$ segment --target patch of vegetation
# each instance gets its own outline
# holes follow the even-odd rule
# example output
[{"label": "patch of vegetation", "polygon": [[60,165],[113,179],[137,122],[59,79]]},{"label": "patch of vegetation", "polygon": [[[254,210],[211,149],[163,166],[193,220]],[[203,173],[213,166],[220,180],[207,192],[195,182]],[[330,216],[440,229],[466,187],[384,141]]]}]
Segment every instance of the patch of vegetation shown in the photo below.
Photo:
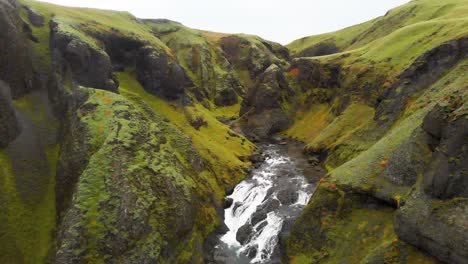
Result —
[{"label": "patch of vegetation", "polygon": [[59,146],[55,140],[55,133],[58,126],[57,121],[48,114],[45,106],[39,94],[32,93],[14,101],[14,106],[23,120],[23,129],[27,129],[5,149],[0,150],[0,207],[3,211],[0,215],[0,228],[3,232],[0,236],[0,263],[45,263],[50,256],[54,243],[54,232],[56,221],[55,192],[55,180],[59,150]]}]

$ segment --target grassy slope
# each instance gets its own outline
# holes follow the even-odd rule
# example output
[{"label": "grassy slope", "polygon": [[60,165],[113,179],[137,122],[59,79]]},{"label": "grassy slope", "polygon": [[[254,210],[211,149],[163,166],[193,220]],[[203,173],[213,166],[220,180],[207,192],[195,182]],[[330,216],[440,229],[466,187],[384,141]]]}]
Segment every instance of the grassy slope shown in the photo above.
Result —
[{"label": "grassy slope", "polygon": [[[349,84],[354,80],[356,75],[364,74],[370,71],[380,75],[384,74],[389,82],[393,82],[400,73],[410,65],[417,58],[426,52],[450,40],[468,36],[468,0],[450,0],[446,1],[428,0],[417,0],[389,11],[387,15],[362,24],[331,33],[306,38],[302,40],[298,40],[288,45],[292,53],[296,55],[305,49],[325,41],[333,41],[343,52],[314,58],[324,63],[339,62],[346,71],[347,75],[343,84]],[[369,75],[369,82],[376,81],[375,76]]]},{"label": "grassy slope", "polygon": [[[436,262],[417,252],[413,248],[398,250],[399,244],[393,231],[393,221],[381,223],[381,217],[393,219],[394,212],[390,210],[382,217],[383,212],[361,208],[356,208],[345,214],[330,213],[325,224],[310,222],[317,212],[324,212],[319,205],[333,202],[339,198],[325,195],[326,190],[336,191],[341,189],[356,190],[390,200],[398,206],[400,201],[408,194],[410,187],[395,185],[380,176],[388,165],[397,162],[388,157],[398,156],[398,151],[405,147],[406,142],[412,142],[415,130],[420,126],[423,118],[436,104],[449,105],[451,100],[461,100],[466,103],[458,110],[460,114],[467,114],[468,87],[467,60],[462,60],[443,77],[430,87],[408,99],[406,109],[385,135],[376,137],[373,131],[377,124],[373,119],[374,111],[360,96],[352,96],[352,104],[336,118],[331,111],[333,105],[321,104],[305,104],[300,107],[293,126],[284,133],[289,136],[297,138],[307,143],[312,150],[321,145],[330,151],[326,165],[330,172],[328,177],[323,180],[318,191],[293,229],[293,234],[289,243],[289,254],[294,263],[337,263],[343,260],[358,263],[372,259],[371,252],[383,254],[387,257],[386,263],[431,263]],[[392,10],[384,17],[336,32],[298,40],[288,45],[293,54],[324,41],[333,41],[344,52],[332,55],[310,58],[325,63],[341,63],[344,73],[342,85],[346,87],[356,80],[355,76],[361,74],[367,78],[360,81],[375,82],[378,75],[383,74],[391,82],[418,57],[427,51],[447,41],[468,36],[468,1],[462,0],[437,1],[432,0],[418,0]],[[364,229],[358,228],[363,222],[354,216],[358,211],[360,215],[366,215],[366,227],[377,228],[383,224],[388,232],[379,237],[369,236]],[[323,239],[322,234],[326,235],[324,247],[314,246],[317,240]],[[374,241],[369,244],[364,241],[356,246],[355,239],[370,239]],[[348,240],[340,235],[350,233],[354,239]],[[421,160],[428,159],[424,153],[420,153]],[[355,198],[349,197],[348,201],[356,202]],[[316,224],[319,228],[314,229],[309,226]]]},{"label": "grassy slope", "polygon": [[[297,40],[289,44],[288,47],[294,55],[307,48],[327,40],[331,40],[343,51],[349,51],[366,46],[366,45],[391,34],[408,26],[412,27],[413,25],[424,24],[430,21],[437,23],[443,23],[450,22],[454,29],[461,26],[457,20],[466,20],[466,15],[468,2],[464,0],[449,0],[445,1],[429,0],[415,0],[407,4],[389,11],[386,15],[364,23],[340,30],[336,32],[307,37]],[[457,33],[463,34],[463,30]],[[447,40],[451,37],[447,35]]]},{"label": "grassy slope", "polygon": [[[239,180],[239,174],[229,174],[232,172],[241,170],[246,164],[240,161],[239,157],[247,155],[252,152],[254,145],[241,136],[237,137],[228,136],[229,127],[219,122],[211,112],[200,105],[196,104],[192,107],[187,107],[183,109],[176,105],[165,101],[157,97],[146,92],[136,80],[131,72],[118,73],[119,80],[121,84],[120,89],[122,94],[132,101],[141,100],[145,101],[154,111],[167,119],[180,130],[191,138],[195,147],[209,163],[213,168],[215,174],[220,182],[226,184],[233,184]],[[202,118],[207,122],[207,126],[203,126],[198,130],[191,126],[188,121],[190,116],[198,116]],[[224,192],[217,187],[220,192],[216,193],[216,198],[220,201]],[[217,113],[229,113],[231,109],[227,108],[224,112],[218,108]]]}]

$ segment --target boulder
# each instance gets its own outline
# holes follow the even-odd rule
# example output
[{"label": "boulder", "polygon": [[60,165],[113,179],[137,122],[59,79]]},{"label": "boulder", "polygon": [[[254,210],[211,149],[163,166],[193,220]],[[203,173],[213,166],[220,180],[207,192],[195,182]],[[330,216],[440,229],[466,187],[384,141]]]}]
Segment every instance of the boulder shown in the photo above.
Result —
[{"label": "boulder", "polygon": [[277,197],[283,206],[284,205],[288,206],[293,204],[296,203],[299,197],[299,196],[298,192],[285,189],[286,190],[281,190],[277,193]]},{"label": "boulder", "polygon": [[236,240],[242,245],[246,244],[247,243],[249,238],[252,234],[253,233],[253,229],[251,225],[248,223],[247,223],[240,228],[239,228],[236,234]]}]

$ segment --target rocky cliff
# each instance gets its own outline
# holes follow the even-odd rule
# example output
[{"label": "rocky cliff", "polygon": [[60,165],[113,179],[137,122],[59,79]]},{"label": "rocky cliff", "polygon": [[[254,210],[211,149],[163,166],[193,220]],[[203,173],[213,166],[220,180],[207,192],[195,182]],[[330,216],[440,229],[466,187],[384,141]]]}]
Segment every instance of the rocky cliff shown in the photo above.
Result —
[{"label": "rocky cliff", "polygon": [[256,143],[278,133],[305,142],[304,153],[327,170],[308,206],[291,229],[290,236],[281,241],[285,252],[284,263],[466,263],[468,259],[468,199],[467,155],[468,37],[467,2],[463,0],[416,0],[390,11],[383,17],[336,32],[300,39],[286,46],[246,34],[224,34],[192,29],[170,20],[141,20],[126,12],[63,7],[30,0],[0,0],[0,88],[0,217],[0,263],[202,263],[205,240],[220,224],[225,193],[246,175]]}]

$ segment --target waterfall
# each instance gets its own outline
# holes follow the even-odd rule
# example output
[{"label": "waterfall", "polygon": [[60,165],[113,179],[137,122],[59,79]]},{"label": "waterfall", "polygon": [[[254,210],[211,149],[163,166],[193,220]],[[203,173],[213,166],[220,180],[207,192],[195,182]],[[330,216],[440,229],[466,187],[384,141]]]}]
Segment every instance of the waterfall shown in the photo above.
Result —
[{"label": "waterfall", "polygon": [[[268,263],[274,255],[278,245],[279,237],[285,221],[297,217],[302,209],[308,202],[314,190],[314,186],[306,181],[302,171],[296,165],[294,160],[281,151],[278,145],[267,145],[265,149],[266,159],[263,164],[253,171],[251,177],[238,184],[229,198],[233,200],[232,206],[225,210],[225,223],[229,231],[220,237],[220,241],[226,245],[232,251],[236,252],[238,258],[247,256],[250,263]],[[224,248],[220,246],[216,248]]]}]

